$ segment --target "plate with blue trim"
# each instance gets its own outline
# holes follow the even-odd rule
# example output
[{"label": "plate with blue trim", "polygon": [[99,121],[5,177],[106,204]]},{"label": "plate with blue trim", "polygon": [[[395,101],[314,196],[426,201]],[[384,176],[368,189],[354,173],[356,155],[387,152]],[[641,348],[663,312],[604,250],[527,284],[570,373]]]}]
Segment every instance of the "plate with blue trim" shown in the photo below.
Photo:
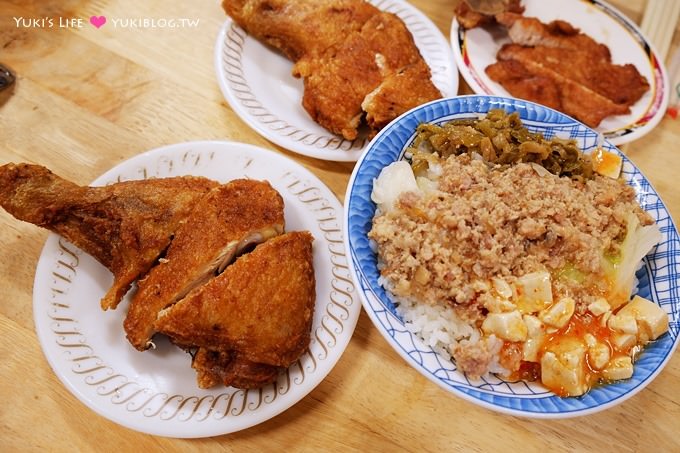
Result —
[{"label": "plate with blue trim", "polygon": [[[591,414],[618,404],[639,392],[657,376],[670,359],[677,345],[680,331],[680,237],[664,204],[645,176],[611,142],[602,140],[601,134],[559,112],[527,101],[494,96],[472,95],[434,101],[409,111],[390,124],[375,137],[357,163],[350,180],[345,198],[345,215],[346,247],[351,263],[351,270],[365,310],[373,323],[387,341],[406,362],[427,378],[444,389],[464,399],[487,408],[512,415],[536,418],[562,418]],[[492,374],[479,379],[471,379],[457,369],[455,362],[439,355],[406,327],[392,300],[381,285],[375,246],[368,236],[377,207],[371,199],[374,180],[387,165],[405,158],[405,150],[414,140],[417,126],[422,123],[442,124],[455,119],[482,117],[492,108],[518,113],[524,125],[532,132],[540,132],[547,138],[554,136],[574,139],[581,150],[588,154],[599,146],[622,157],[622,179],[634,188],[637,201],[653,217],[661,232],[662,240],[647,255],[637,273],[637,294],[652,301],[668,314],[669,331],[646,346],[635,363],[633,376],[628,379],[595,386],[580,397],[562,397],[553,393],[538,382],[511,380]]]}]

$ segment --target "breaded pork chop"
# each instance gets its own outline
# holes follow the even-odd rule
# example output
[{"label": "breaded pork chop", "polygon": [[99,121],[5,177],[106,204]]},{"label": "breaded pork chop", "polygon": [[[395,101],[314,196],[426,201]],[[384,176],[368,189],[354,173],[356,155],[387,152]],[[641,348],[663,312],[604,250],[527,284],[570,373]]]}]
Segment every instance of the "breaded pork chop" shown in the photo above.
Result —
[{"label": "breaded pork chop", "polygon": [[[576,118],[591,127],[597,127],[603,119],[611,115],[619,115],[631,112],[628,105],[617,103],[598,91],[598,85],[582,78],[580,74],[580,68],[574,67],[574,61],[579,59],[573,55],[573,50],[563,49],[552,49],[541,47],[529,48],[514,44],[506,44],[499,51],[497,55],[499,61],[514,61],[523,67],[522,71],[544,79],[548,79],[552,81],[559,95],[561,108],[563,112]],[[511,82],[512,78],[507,79],[495,79],[510,91],[513,87],[505,81]],[[562,56],[558,63],[553,61],[547,54],[557,54]],[[521,93],[511,91],[513,95],[521,97]],[[487,70],[487,74],[492,77],[495,72]],[[595,62],[589,66],[598,66]]]},{"label": "breaded pork chop", "polygon": [[365,120],[372,131],[378,131],[402,113],[420,105],[441,97],[440,91],[431,83],[423,83],[423,80],[430,80],[431,75],[430,68],[423,60],[419,59],[415,62],[390,73],[381,82],[374,90],[367,95],[362,102],[361,107],[366,113]]},{"label": "breaded pork chop", "polygon": [[[313,120],[331,132],[349,140],[355,140],[365,114],[371,117],[366,120],[373,136],[377,132],[378,126],[419,104],[442,96],[431,81],[431,74],[403,21],[393,14],[384,12],[364,0],[223,0],[223,8],[239,25],[256,38],[277,48],[294,62],[292,74],[305,80],[302,104]],[[366,100],[380,85],[385,85],[384,96],[372,99],[384,101],[372,103]],[[407,86],[411,91],[387,90],[395,85],[393,78],[398,73],[398,85]],[[362,105],[370,105],[371,111],[364,111]],[[406,69],[412,66],[419,70]]]},{"label": "breaded pork chop", "polygon": [[611,61],[610,50],[606,45],[599,43],[566,21],[556,20],[546,24],[534,17],[526,17],[519,14],[507,12],[495,16],[499,23],[508,27],[508,34],[513,43],[529,47],[541,46],[554,48],[575,50],[588,55],[595,60]]},{"label": "breaded pork chop", "polygon": [[218,352],[235,352],[240,358],[252,362],[275,366],[287,367],[299,357],[309,345],[311,325],[315,301],[315,279],[313,265],[312,245],[313,237],[309,232],[291,232],[276,237],[258,246],[251,252],[240,257],[221,274],[160,313],[155,325],[156,330],[167,335],[179,344],[195,346]]},{"label": "breaded pork chop", "polygon": [[91,187],[79,186],[56,175],[44,167],[30,164],[10,164],[0,167],[0,205],[15,217],[53,231],[91,255],[113,273],[113,284],[101,301],[102,309],[115,308],[134,280],[148,271],[170,243],[172,236],[182,221],[206,193],[218,184],[213,181],[199,177],[180,177],[120,182],[101,187]]},{"label": "breaded pork chop", "polygon": [[[341,135],[348,140],[354,140],[358,134],[358,129],[364,113],[364,105],[370,109],[371,119],[368,123],[375,133],[385,122],[383,118],[392,119],[412,107],[441,97],[441,93],[432,85],[430,69],[424,62],[410,32],[398,17],[391,13],[379,12],[364,24],[361,30],[348,35],[343,42],[328,49],[321,55],[315,58],[305,58],[296,64],[299,72],[304,78],[304,93],[302,102],[305,109],[315,121],[332,132]],[[391,101],[387,103],[372,103],[371,95],[384,84],[389,84],[389,80],[398,81],[409,90],[391,91]],[[416,71],[408,70],[409,66],[419,69]]]},{"label": "breaded pork chop", "polygon": [[250,35],[278,49],[294,62],[305,56],[312,57],[319,55],[328,48],[342,41],[344,37],[360,29],[367,20],[378,12],[377,8],[367,2],[354,0],[223,0],[222,5],[227,14]]},{"label": "breaded pork chop", "polygon": [[178,301],[193,289],[202,285],[232,262],[236,255],[249,246],[263,242],[283,232],[284,228],[284,203],[280,194],[266,181],[239,179],[213,189],[196,204],[194,209],[177,231],[164,259],[150,270],[147,276],[138,282],[138,289],[130,303],[124,325],[128,340],[138,351],[149,348],[151,337],[155,332],[153,326],[160,311]]}]

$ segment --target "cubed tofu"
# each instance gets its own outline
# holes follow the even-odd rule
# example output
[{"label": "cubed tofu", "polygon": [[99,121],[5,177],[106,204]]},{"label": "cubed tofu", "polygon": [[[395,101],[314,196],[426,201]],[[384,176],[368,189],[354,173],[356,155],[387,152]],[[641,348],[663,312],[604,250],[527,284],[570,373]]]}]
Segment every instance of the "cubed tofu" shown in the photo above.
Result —
[{"label": "cubed tofu", "polygon": [[545,327],[541,321],[536,316],[530,315],[525,315],[522,317],[527,328],[527,338],[524,344],[523,351],[523,360],[530,362],[538,362],[538,353],[540,352],[545,336]]},{"label": "cubed tofu", "polygon": [[635,345],[637,341],[637,337],[631,334],[617,333],[613,333],[611,337],[611,343],[617,350],[625,352]]},{"label": "cubed tofu", "polygon": [[629,316],[635,319],[639,328],[641,336],[644,341],[653,340],[657,338],[668,331],[668,314],[660,307],[654,303],[642,297],[636,295],[630,302],[620,309],[617,315],[621,316],[624,315]]},{"label": "cubed tofu", "polygon": [[623,313],[622,314],[620,310],[618,314],[613,314],[608,318],[607,326],[611,329],[617,332],[626,334],[637,335],[638,331],[637,321],[632,314],[628,313]]},{"label": "cubed tofu", "polygon": [[511,286],[503,279],[499,277],[492,278],[493,287],[498,294],[500,296],[505,299],[509,299],[513,297],[514,293]]},{"label": "cubed tofu", "polygon": [[545,352],[541,359],[541,379],[544,385],[563,396],[576,396],[584,394],[588,389],[584,365],[585,361],[586,348],[584,344],[574,338],[565,338]]},{"label": "cubed tofu", "polygon": [[516,311],[501,313],[489,313],[482,324],[482,329],[487,335],[492,334],[503,340],[515,342],[527,340],[527,327],[524,323],[521,314]]},{"label": "cubed tofu", "polygon": [[542,322],[553,327],[562,328],[570,321],[575,309],[575,300],[569,297],[564,297],[548,308],[543,310],[539,313],[539,317]]},{"label": "cubed tofu", "polygon": [[611,310],[611,307],[607,300],[603,298],[599,298],[592,302],[588,305],[588,309],[594,316],[599,316]]},{"label": "cubed tofu", "polygon": [[546,308],[552,304],[553,300],[550,274],[546,271],[540,271],[527,274],[518,278],[517,287],[517,300],[516,305],[522,314],[531,314],[536,313]]},{"label": "cubed tofu", "polygon": [[603,343],[598,342],[593,345],[588,347],[588,362],[593,369],[600,370],[604,368],[608,363],[611,357],[611,352],[609,346]]},{"label": "cubed tofu", "polygon": [[612,359],[606,367],[601,372],[602,377],[611,381],[631,378],[633,374],[633,366],[631,358],[628,356],[620,356]]}]

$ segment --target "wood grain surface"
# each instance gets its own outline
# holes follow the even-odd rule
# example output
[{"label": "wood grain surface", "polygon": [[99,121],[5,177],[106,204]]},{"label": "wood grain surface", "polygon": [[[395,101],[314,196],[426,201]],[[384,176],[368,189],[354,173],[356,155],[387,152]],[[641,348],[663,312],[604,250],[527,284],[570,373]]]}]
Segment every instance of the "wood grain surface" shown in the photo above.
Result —
[{"label": "wood grain surface", "polygon": [[[304,399],[280,415],[255,427],[225,436],[191,440],[156,437],[126,429],[94,413],[69,392],[54,375],[40,348],[33,323],[32,288],[36,264],[48,233],[0,212],[0,451],[411,451],[415,452],[458,451],[578,451],[663,452],[680,451],[680,356],[677,352],[665,369],[647,388],[623,404],[591,416],[561,420],[522,419],[486,410],[444,391],[413,370],[396,354],[362,312],[354,335],[343,357],[325,380]],[[353,165],[302,157],[275,146],[251,130],[227,105],[217,85],[213,65],[213,50],[217,33],[225,18],[217,0],[184,1],[180,0],[0,0],[0,61],[14,69],[19,77],[13,94],[0,109],[0,162],[31,162],[41,164],[74,181],[87,184],[108,169],[141,152],[167,144],[200,139],[226,139],[248,143],[279,152],[298,161],[322,179],[342,201]],[[660,194],[674,218],[680,220],[680,191],[677,186],[680,173],[680,121],[666,116],[653,132],[623,148]],[[112,17],[187,18],[200,20],[196,28],[150,29],[93,28],[87,21],[92,14]],[[412,0],[447,37],[456,0]],[[18,27],[14,17],[38,18],[83,17],[87,26],[74,29]],[[645,5],[645,0],[612,0],[613,4],[639,24]],[[680,37],[675,33],[670,52],[677,50]],[[461,78],[460,93],[471,93]]]}]

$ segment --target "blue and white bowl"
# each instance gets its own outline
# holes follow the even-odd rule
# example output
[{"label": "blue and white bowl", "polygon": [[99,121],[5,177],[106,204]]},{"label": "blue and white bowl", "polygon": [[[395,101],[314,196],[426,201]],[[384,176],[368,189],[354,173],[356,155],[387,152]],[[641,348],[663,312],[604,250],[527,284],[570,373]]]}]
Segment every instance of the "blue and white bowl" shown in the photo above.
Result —
[{"label": "blue and white bowl", "polygon": [[[417,125],[424,122],[439,124],[455,119],[480,117],[490,109],[499,108],[518,113],[524,124],[529,130],[542,132],[546,138],[556,136],[575,139],[586,153],[598,145],[598,133],[558,111],[525,101],[501,97],[474,95],[437,100],[409,111],[384,128],[371,142],[357,163],[350,180],[346,194],[345,218],[346,246],[351,258],[351,269],[365,309],[373,323],[392,347],[413,367],[440,387],[476,404],[501,412],[519,416],[543,418],[562,418],[589,414],[614,406],[642,390],[665,366],[677,346],[680,326],[680,238],[667,210],[657,193],[632,162],[623,155],[623,178],[635,189],[640,205],[654,217],[662,233],[663,239],[644,260],[644,265],[638,272],[638,293],[660,305],[669,315],[670,331],[648,346],[635,364],[633,377],[627,380],[596,387],[581,397],[558,397],[538,383],[519,381],[507,381],[495,376],[474,380],[468,379],[451,361],[441,357],[405,328],[403,321],[378,281],[377,257],[367,237],[376,208],[370,197],[374,180],[385,166],[404,157],[404,151],[414,138]],[[609,142],[604,142],[604,148],[621,155],[620,151]]]}]

